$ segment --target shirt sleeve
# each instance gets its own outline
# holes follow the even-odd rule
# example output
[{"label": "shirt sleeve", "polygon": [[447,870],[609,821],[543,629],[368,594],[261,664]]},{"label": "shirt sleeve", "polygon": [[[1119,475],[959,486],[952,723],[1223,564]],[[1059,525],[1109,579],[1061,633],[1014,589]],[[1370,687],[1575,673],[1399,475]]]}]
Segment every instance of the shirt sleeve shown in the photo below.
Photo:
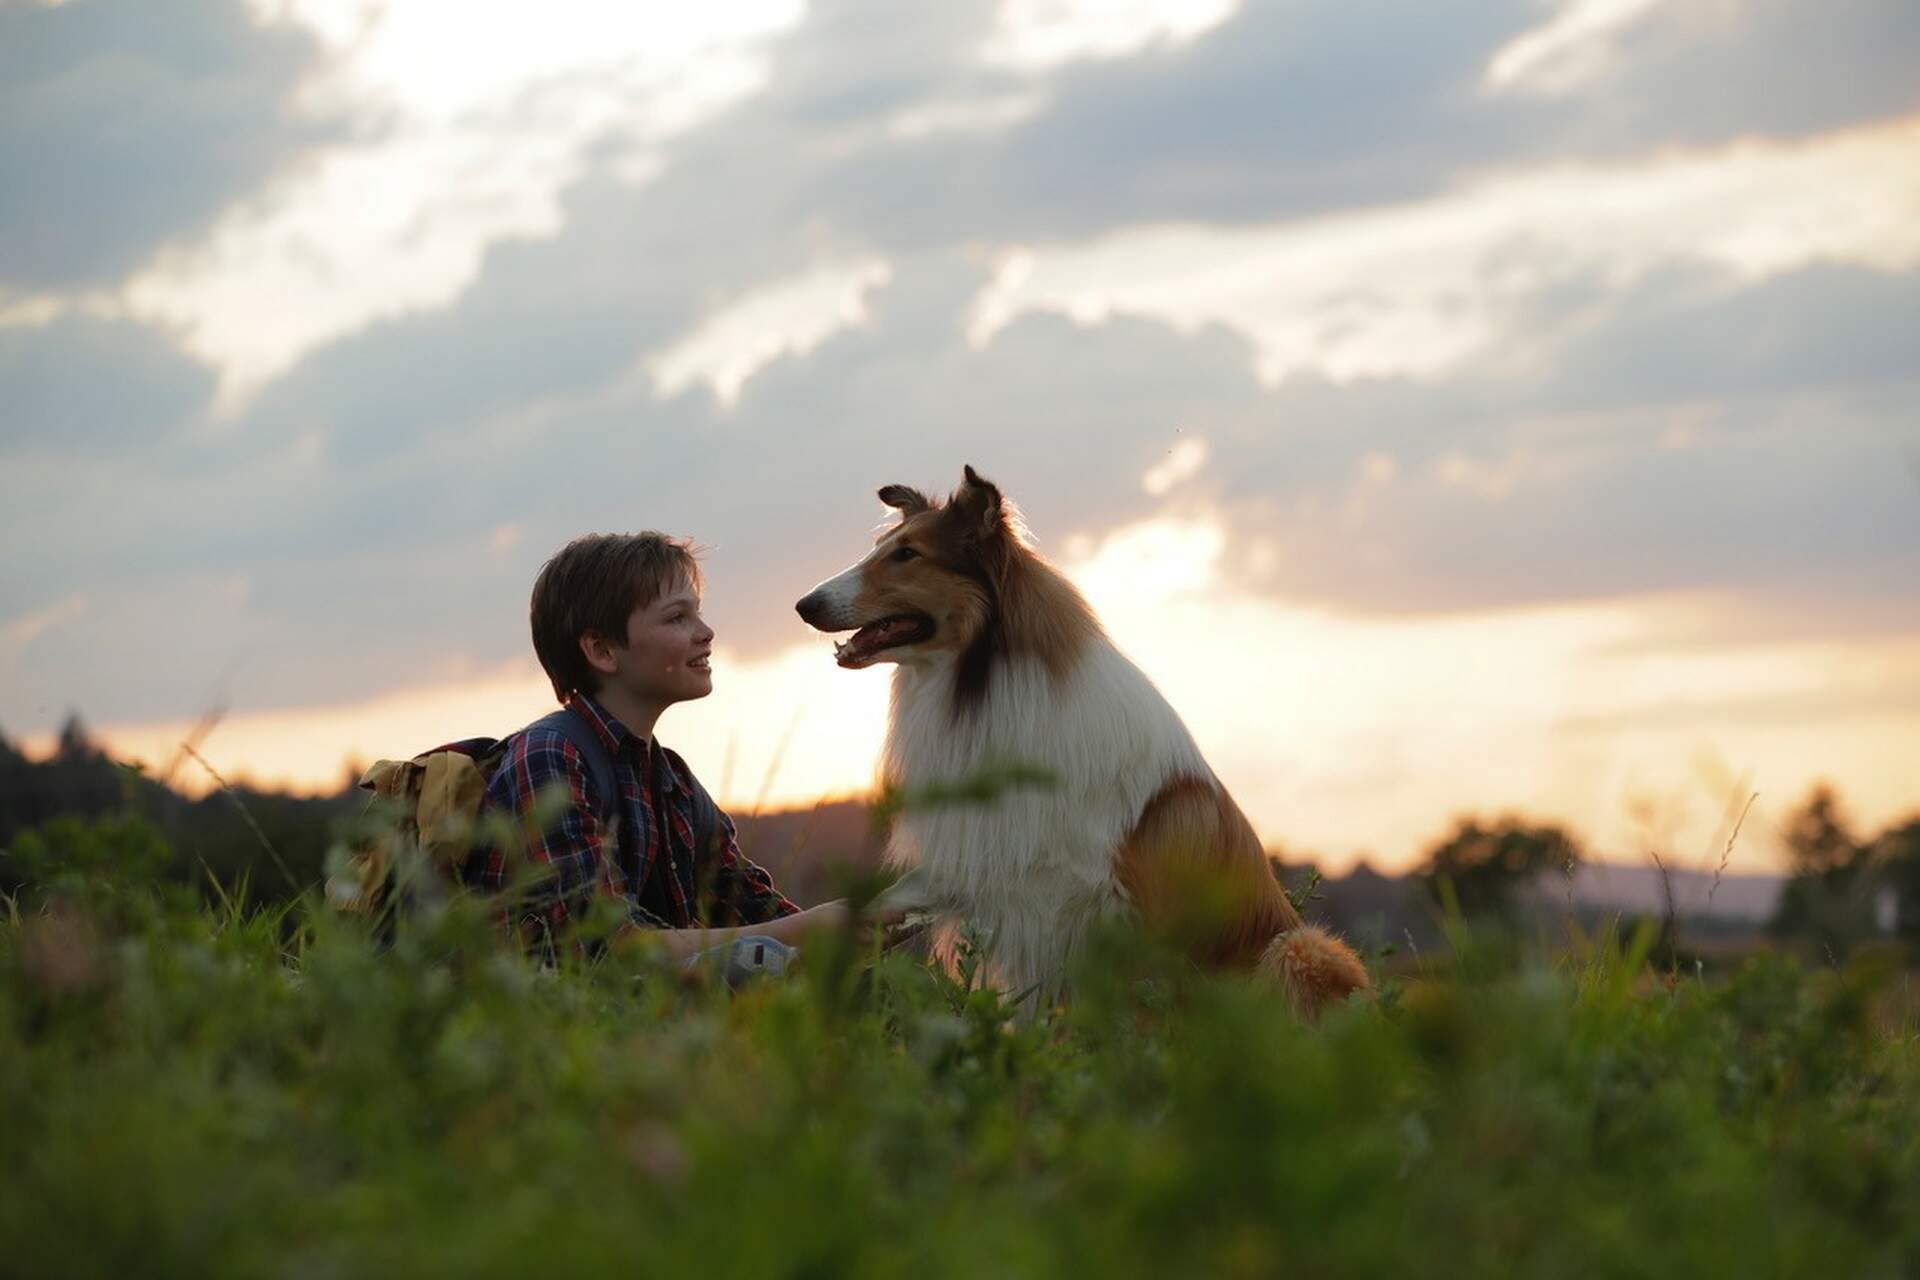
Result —
[{"label": "shirt sleeve", "polygon": [[[525,841],[521,864],[547,870],[513,913],[518,922],[538,921],[554,936],[586,919],[597,896],[615,901],[633,925],[650,928],[666,927],[666,923],[640,905],[614,855],[614,833],[601,821],[587,794],[587,772],[577,748],[560,733],[538,729],[520,734],[487,785],[486,808],[520,817],[518,836]],[[477,878],[483,887],[495,891],[508,887],[512,860],[500,849],[489,850]],[[565,799],[541,827],[539,823],[544,798],[552,794]]]},{"label": "shirt sleeve", "polygon": [[715,806],[716,820],[710,852],[715,925],[739,925],[761,923],[798,913],[802,909],[776,890],[770,873],[741,854],[734,822]]}]

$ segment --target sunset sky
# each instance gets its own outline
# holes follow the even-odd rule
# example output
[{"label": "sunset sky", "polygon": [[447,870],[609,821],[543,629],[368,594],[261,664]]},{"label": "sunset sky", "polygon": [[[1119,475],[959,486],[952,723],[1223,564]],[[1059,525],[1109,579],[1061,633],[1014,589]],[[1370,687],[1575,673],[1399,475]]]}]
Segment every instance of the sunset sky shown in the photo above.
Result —
[{"label": "sunset sky", "polygon": [[1278,0],[608,3],[604,0],[0,0],[0,733],[40,751],[72,710],[116,753],[162,764],[204,715],[223,713],[201,750],[221,771],[313,790],[337,787],[346,763],[518,727],[552,705],[527,639],[527,592],[543,559],[575,533],[662,527],[704,545],[717,693],[660,724],[725,805],[787,805],[867,787],[885,721],[887,668],[844,673],[791,604],[869,545],[885,482],[946,491],[972,463],[1020,505],[1039,542],[1173,702],[1271,845],[1403,867],[1462,813],[1515,810],[1568,823],[1600,857],[1711,867],[1745,795],[1760,793],[1733,863],[1778,867],[1776,826],[1820,777],[1867,830],[1920,809],[1920,6],[1909,0]]}]

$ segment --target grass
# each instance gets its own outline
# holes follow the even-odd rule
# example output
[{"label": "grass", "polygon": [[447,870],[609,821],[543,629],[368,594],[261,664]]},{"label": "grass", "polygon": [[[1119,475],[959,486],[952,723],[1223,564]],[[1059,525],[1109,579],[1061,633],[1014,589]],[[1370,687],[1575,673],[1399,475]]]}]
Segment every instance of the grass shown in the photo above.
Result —
[{"label": "grass", "polygon": [[0,915],[0,1272],[30,1276],[697,1275],[784,1276],[1857,1276],[1913,1274],[1920,1263],[1920,1086],[1911,1018],[1891,1012],[1899,975],[1870,956],[1842,971],[1806,971],[1769,956],[1714,984],[1650,971],[1651,932],[1576,937],[1552,959],[1453,926],[1453,951],[1387,983],[1381,999],[1300,1028],[1277,996],[1238,980],[1196,975],[1125,934],[1099,940],[1074,1005],[1033,1023],[1011,1019],[997,994],[853,944],[812,948],[796,977],[729,996],[638,958],[541,970],[498,943],[477,903],[407,917],[388,946],[313,905],[258,909],[233,885],[211,905],[160,877],[168,852],[136,818],[60,822],[14,844],[35,885]]}]

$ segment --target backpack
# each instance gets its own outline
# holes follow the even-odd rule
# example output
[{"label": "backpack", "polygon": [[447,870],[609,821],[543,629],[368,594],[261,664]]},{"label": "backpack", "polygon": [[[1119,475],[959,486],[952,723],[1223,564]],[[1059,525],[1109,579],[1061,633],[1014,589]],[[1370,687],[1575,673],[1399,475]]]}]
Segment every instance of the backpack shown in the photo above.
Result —
[{"label": "backpack", "polygon": [[[396,902],[397,860],[403,850],[417,848],[437,878],[449,884],[456,880],[472,848],[472,836],[489,780],[510,749],[516,734],[504,739],[476,738],[449,743],[406,760],[379,760],[366,770],[357,785],[370,793],[369,815],[379,806],[398,815],[364,834],[338,856],[330,856],[326,900],[342,914],[377,918],[389,902]],[[571,709],[561,708],[519,730],[547,729],[558,733],[576,748],[589,776],[597,817],[610,827],[615,816],[619,794],[613,758],[595,728]],[[697,847],[707,849],[717,822],[717,809],[697,787],[694,824]]]}]

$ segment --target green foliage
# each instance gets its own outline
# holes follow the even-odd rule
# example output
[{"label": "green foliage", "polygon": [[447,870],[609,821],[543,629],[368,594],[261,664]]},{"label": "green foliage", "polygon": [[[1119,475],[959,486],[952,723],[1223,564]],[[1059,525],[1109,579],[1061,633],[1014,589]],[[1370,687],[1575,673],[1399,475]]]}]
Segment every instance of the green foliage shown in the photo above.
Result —
[{"label": "green foliage", "polygon": [[795,977],[729,995],[630,955],[542,970],[498,942],[483,904],[456,897],[439,910],[402,915],[387,942],[312,903],[255,909],[236,893],[210,907],[169,887],[153,832],[125,819],[53,828],[14,846],[37,873],[0,928],[0,1252],[10,1273],[39,1276],[694,1274],[755,1276],[1572,1276],[1901,1274],[1920,1264],[1920,1098],[1910,1018],[1886,1007],[1899,985],[1872,963],[1812,974],[1767,958],[1720,984],[1658,982],[1645,968],[1652,935],[1583,937],[1552,966],[1459,933],[1460,961],[1388,982],[1382,998],[1302,1029],[1274,994],[1242,979],[1202,976],[1123,933],[1093,939],[1074,1005],[1017,1019],[1001,994],[852,940],[812,946]]},{"label": "green foliage", "polygon": [[[1282,888],[1292,906],[1304,916],[1310,904],[1324,896],[1322,888],[1324,877],[1317,866],[1307,866],[1297,886],[1288,885],[1282,878]],[[1276,867],[1275,872],[1278,877],[1281,868]]]}]

